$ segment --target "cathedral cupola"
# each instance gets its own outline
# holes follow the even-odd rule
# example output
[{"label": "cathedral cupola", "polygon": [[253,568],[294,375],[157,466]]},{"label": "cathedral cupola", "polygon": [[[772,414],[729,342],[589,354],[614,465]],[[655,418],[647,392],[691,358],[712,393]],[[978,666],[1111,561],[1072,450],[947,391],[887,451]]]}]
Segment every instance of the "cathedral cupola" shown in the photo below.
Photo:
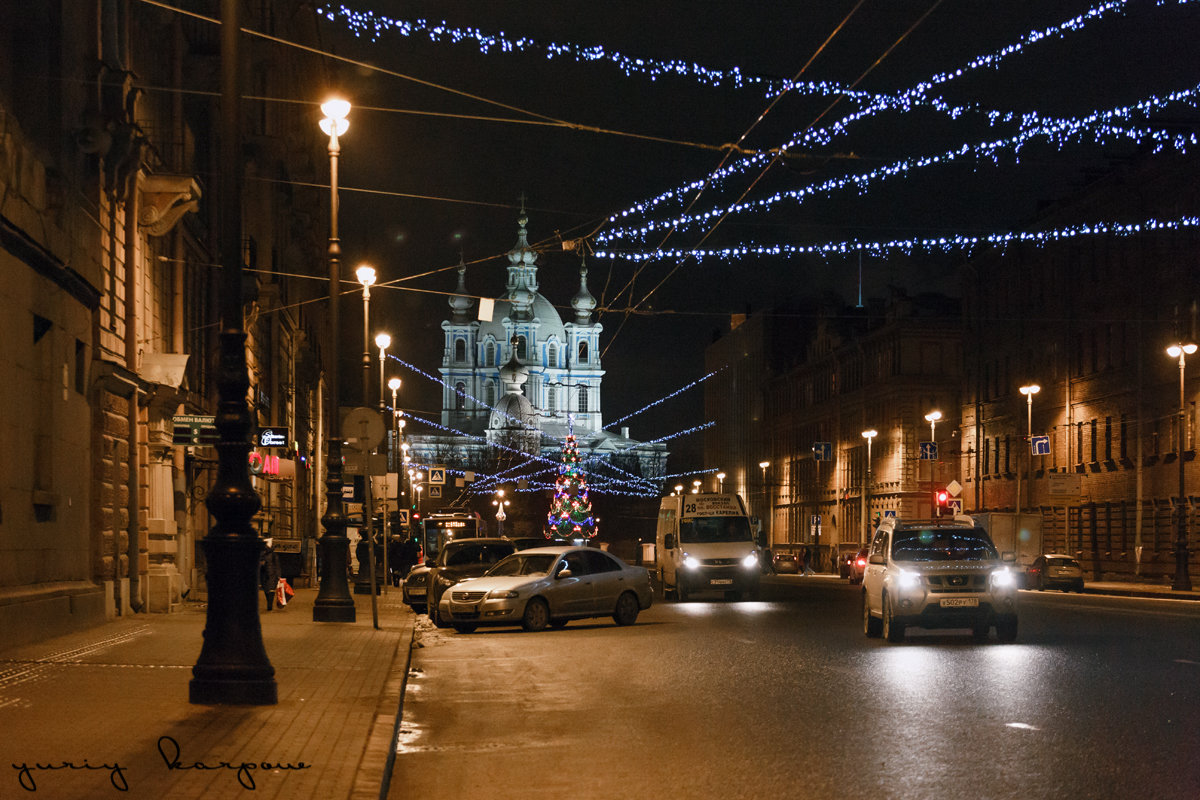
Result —
[{"label": "cathedral cupola", "polygon": [[570,301],[575,313],[575,321],[577,325],[589,325],[591,321],[591,314],[597,305],[597,301],[589,292],[587,286],[587,271],[585,263],[581,263],[580,274],[580,288]]},{"label": "cathedral cupola", "polygon": [[458,282],[455,292],[450,296],[448,303],[451,309],[451,323],[469,323],[473,317],[472,310],[475,304],[473,299],[468,295],[465,283],[466,266],[460,253],[460,263],[457,270],[458,274]]}]

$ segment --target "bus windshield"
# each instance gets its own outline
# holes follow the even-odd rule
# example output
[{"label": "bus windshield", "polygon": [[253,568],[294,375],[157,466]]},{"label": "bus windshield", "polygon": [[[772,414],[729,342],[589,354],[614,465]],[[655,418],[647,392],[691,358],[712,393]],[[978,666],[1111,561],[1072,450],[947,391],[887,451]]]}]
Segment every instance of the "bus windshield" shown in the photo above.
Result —
[{"label": "bus windshield", "polygon": [[685,543],[748,542],[753,540],[748,518],[733,516],[713,516],[711,517],[689,517],[680,521],[679,530],[680,542]]}]

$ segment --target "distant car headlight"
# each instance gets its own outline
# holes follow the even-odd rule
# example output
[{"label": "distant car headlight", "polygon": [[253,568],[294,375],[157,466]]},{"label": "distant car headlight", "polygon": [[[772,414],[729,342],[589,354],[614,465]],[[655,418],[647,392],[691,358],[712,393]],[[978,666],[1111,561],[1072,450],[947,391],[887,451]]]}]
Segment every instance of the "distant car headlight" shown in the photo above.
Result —
[{"label": "distant car headlight", "polygon": [[992,583],[999,588],[1009,588],[1016,585],[1016,578],[1014,573],[1006,568],[996,571],[991,574]]},{"label": "distant car headlight", "polygon": [[920,584],[920,578],[918,574],[910,572],[900,571],[896,577],[897,586],[902,589],[910,589],[917,588]]},{"label": "distant car headlight", "polygon": [[518,591],[513,590],[493,590],[487,593],[487,598],[492,599],[513,599],[519,597]]},{"label": "distant car headlight", "polygon": [[690,569],[698,569],[701,565],[700,560],[685,553],[683,562],[684,566]]},{"label": "distant car headlight", "polygon": [[756,554],[752,552],[745,557],[742,561],[742,567],[750,568],[758,566],[758,559]]}]

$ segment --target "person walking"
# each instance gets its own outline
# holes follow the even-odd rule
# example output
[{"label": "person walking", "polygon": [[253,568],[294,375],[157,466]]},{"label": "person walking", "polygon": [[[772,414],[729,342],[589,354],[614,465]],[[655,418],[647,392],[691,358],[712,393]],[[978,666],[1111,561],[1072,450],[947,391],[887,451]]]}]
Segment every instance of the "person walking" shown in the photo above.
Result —
[{"label": "person walking", "polygon": [[259,563],[259,579],[260,587],[265,595],[267,612],[273,610],[278,585],[281,574],[279,558],[273,547],[273,539],[268,537],[264,540],[264,544]]}]

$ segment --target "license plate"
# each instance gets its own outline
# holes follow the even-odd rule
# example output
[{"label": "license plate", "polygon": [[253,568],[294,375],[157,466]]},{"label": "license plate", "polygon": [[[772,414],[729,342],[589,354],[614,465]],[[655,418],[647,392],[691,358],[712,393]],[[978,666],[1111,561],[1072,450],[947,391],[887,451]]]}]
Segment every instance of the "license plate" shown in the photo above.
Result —
[{"label": "license plate", "polygon": [[941,607],[947,608],[978,607],[979,603],[978,598],[943,598],[940,602]]},{"label": "license plate", "polygon": [[731,585],[734,579],[726,578],[724,579],[712,579],[710,582],[711,585]]}]

